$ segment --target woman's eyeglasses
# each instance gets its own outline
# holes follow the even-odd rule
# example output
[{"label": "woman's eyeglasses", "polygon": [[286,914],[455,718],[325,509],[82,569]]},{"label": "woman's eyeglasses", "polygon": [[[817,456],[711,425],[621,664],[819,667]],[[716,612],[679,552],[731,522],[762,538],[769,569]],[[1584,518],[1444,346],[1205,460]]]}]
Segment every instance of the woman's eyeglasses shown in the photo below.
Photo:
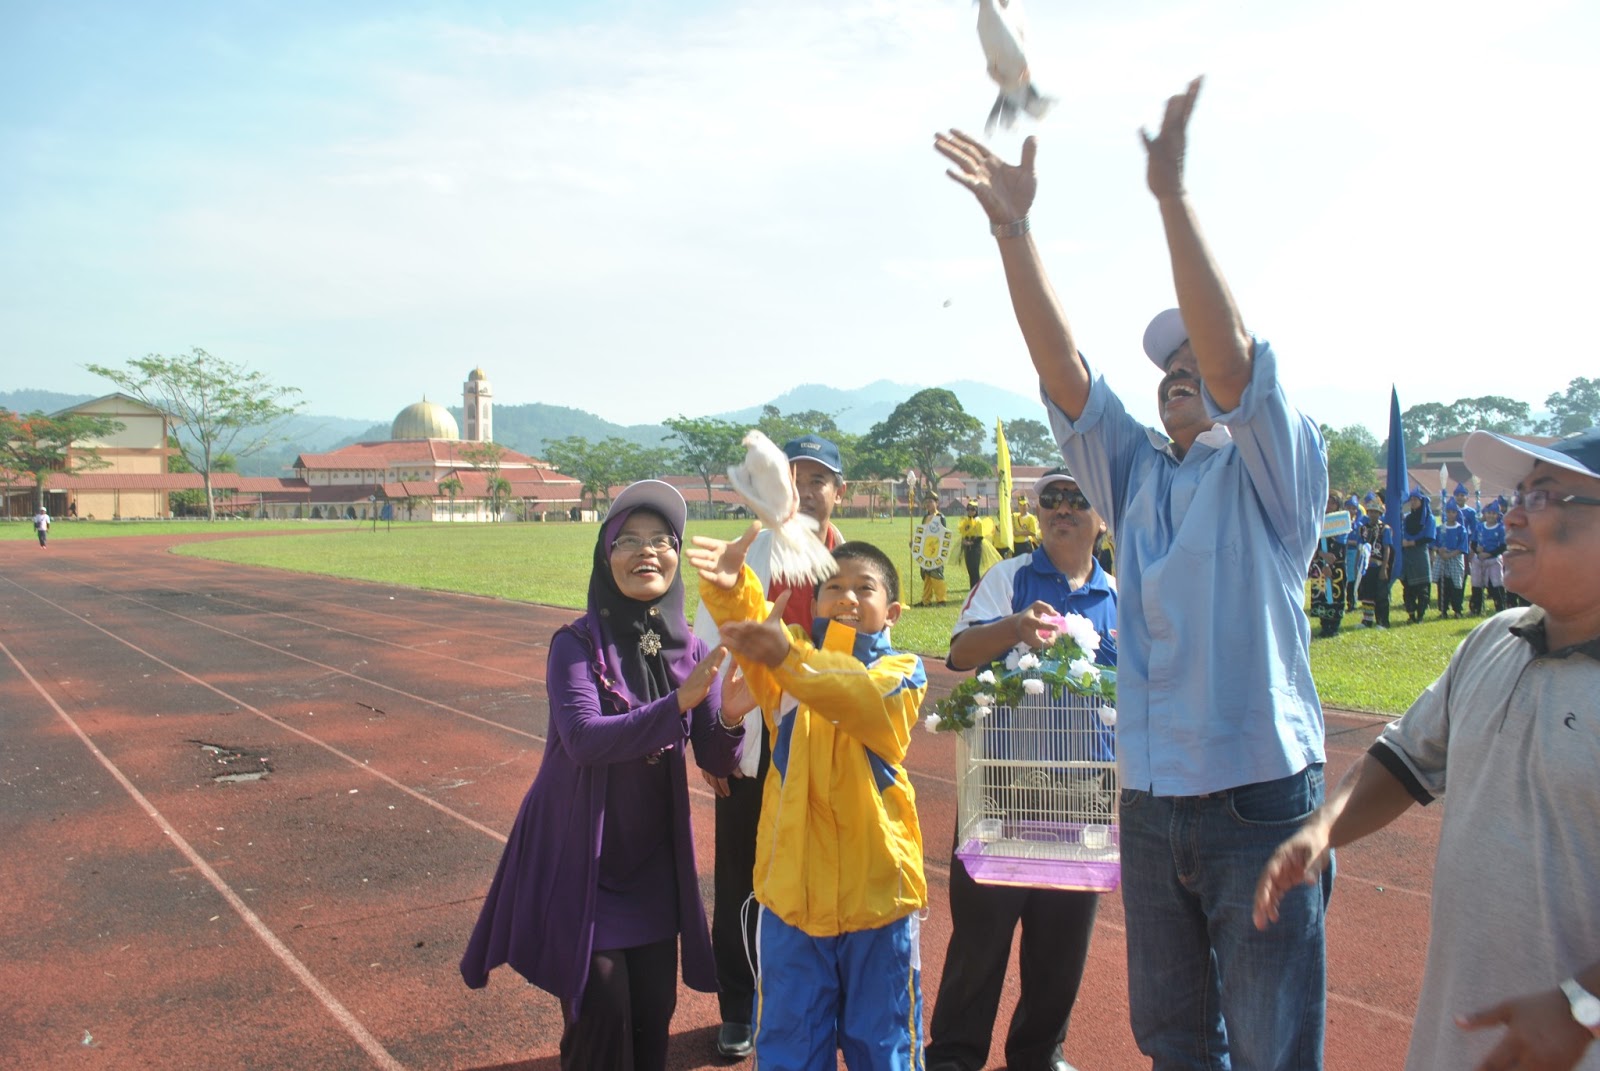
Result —
[{"label": "woman's eyeglasses", "polygon": [[632,535],[623,535],[614,540],[611,546],[612,553],[620,553],[626,555],[635,555],[647,548],[659,554],[678,550],[678,543],[675,537],[664,534],[645,539]]},{"label": "woman's eyeglasses", "polygon": [[1064,504],[1074,511],[1086,511],[1090,509],[1090,502],[1081,492],[1047,489],[1039,493],[1038,502],[1041,510],[1053,510]]},{"label": "woman's eyeglasses", "polygon": [[1510,509],[1520,506],[1528,513],[1543,511],[1548,505],[1577,505],[1600,506],[1600,498],[1569,494],[1564,495],[1541,489],[1524,492],[1517,491],[1510,494]]}]

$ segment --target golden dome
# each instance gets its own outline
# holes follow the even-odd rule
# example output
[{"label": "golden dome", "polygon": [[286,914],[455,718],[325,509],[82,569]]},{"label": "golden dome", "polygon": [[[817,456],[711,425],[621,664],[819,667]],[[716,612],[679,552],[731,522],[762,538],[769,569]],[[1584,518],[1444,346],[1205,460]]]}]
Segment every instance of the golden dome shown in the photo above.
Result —
[{"label": "golden dome", "polygon": [[411,405],[399,412],[392,425],[391,440],[433,439],[460,440],[460,434],[457,422],[451,413],[442,406],[429,402],[425,400]]}]

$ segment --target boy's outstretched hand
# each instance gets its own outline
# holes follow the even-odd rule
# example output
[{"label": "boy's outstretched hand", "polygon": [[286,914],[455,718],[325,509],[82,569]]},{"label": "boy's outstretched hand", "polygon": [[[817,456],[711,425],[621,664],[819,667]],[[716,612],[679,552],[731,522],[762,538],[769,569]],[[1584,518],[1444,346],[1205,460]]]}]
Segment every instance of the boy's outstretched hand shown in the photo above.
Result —
[{"label": "boy's outstretched hand", "polygon": [[761,528],[760,521],[754,521],[739,539],[731,542],[703,536],[694,536],[692,547],[686,548],[686,557],[704,581],[724,590],[733,590],[742,572],[748,548]]},{"label": "boy's outstretched hand", "polygon": [[782,614],[793,592],[785,590],[780,593],[765,621],[729,621],[720,626],[722,646],[747,662],[755,662],[775,667],[783,662],[790,650],[790,639],[782,620]]}]

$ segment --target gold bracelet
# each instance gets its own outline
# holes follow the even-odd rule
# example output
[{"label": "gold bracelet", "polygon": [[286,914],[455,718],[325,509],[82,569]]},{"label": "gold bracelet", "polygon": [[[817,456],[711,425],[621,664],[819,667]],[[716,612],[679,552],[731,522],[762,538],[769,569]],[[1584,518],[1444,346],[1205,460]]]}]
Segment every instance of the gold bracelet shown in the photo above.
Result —
[{"label": "gold bracelet", "polygon": [[1030,219],[1026,215],[1016,221],[1001,224],[997,223],[991,224],[991,234],[997,238],[1018,238],[1030,232]]},{"label": "gold bracelet", "polygon": [[725,731],[730,732],[741,731],[745,719],[748,715],[748,710],[745,715],[740,717],[739,721],[731,725],[727,723],[723,716],[723,712],[719,708],[717,715],[719,724]]}]

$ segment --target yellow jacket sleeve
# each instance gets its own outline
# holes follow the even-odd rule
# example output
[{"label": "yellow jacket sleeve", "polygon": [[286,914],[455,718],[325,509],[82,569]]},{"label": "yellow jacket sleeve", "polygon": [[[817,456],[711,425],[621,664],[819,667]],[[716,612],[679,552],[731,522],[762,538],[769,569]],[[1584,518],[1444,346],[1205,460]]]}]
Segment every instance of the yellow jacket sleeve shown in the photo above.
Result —
[{"label": "yellow jacket sleeve", "polygon": [[891,653],[866,666],[849,651],[856,632],[846,626],[831,626],[823,649],[817,649],[807,641],[795,643],[783,663],[771,671],[778,684],[792,696],[883,759],[898,765],[904,761],[926,687],[920,660],[913,655]]}]

